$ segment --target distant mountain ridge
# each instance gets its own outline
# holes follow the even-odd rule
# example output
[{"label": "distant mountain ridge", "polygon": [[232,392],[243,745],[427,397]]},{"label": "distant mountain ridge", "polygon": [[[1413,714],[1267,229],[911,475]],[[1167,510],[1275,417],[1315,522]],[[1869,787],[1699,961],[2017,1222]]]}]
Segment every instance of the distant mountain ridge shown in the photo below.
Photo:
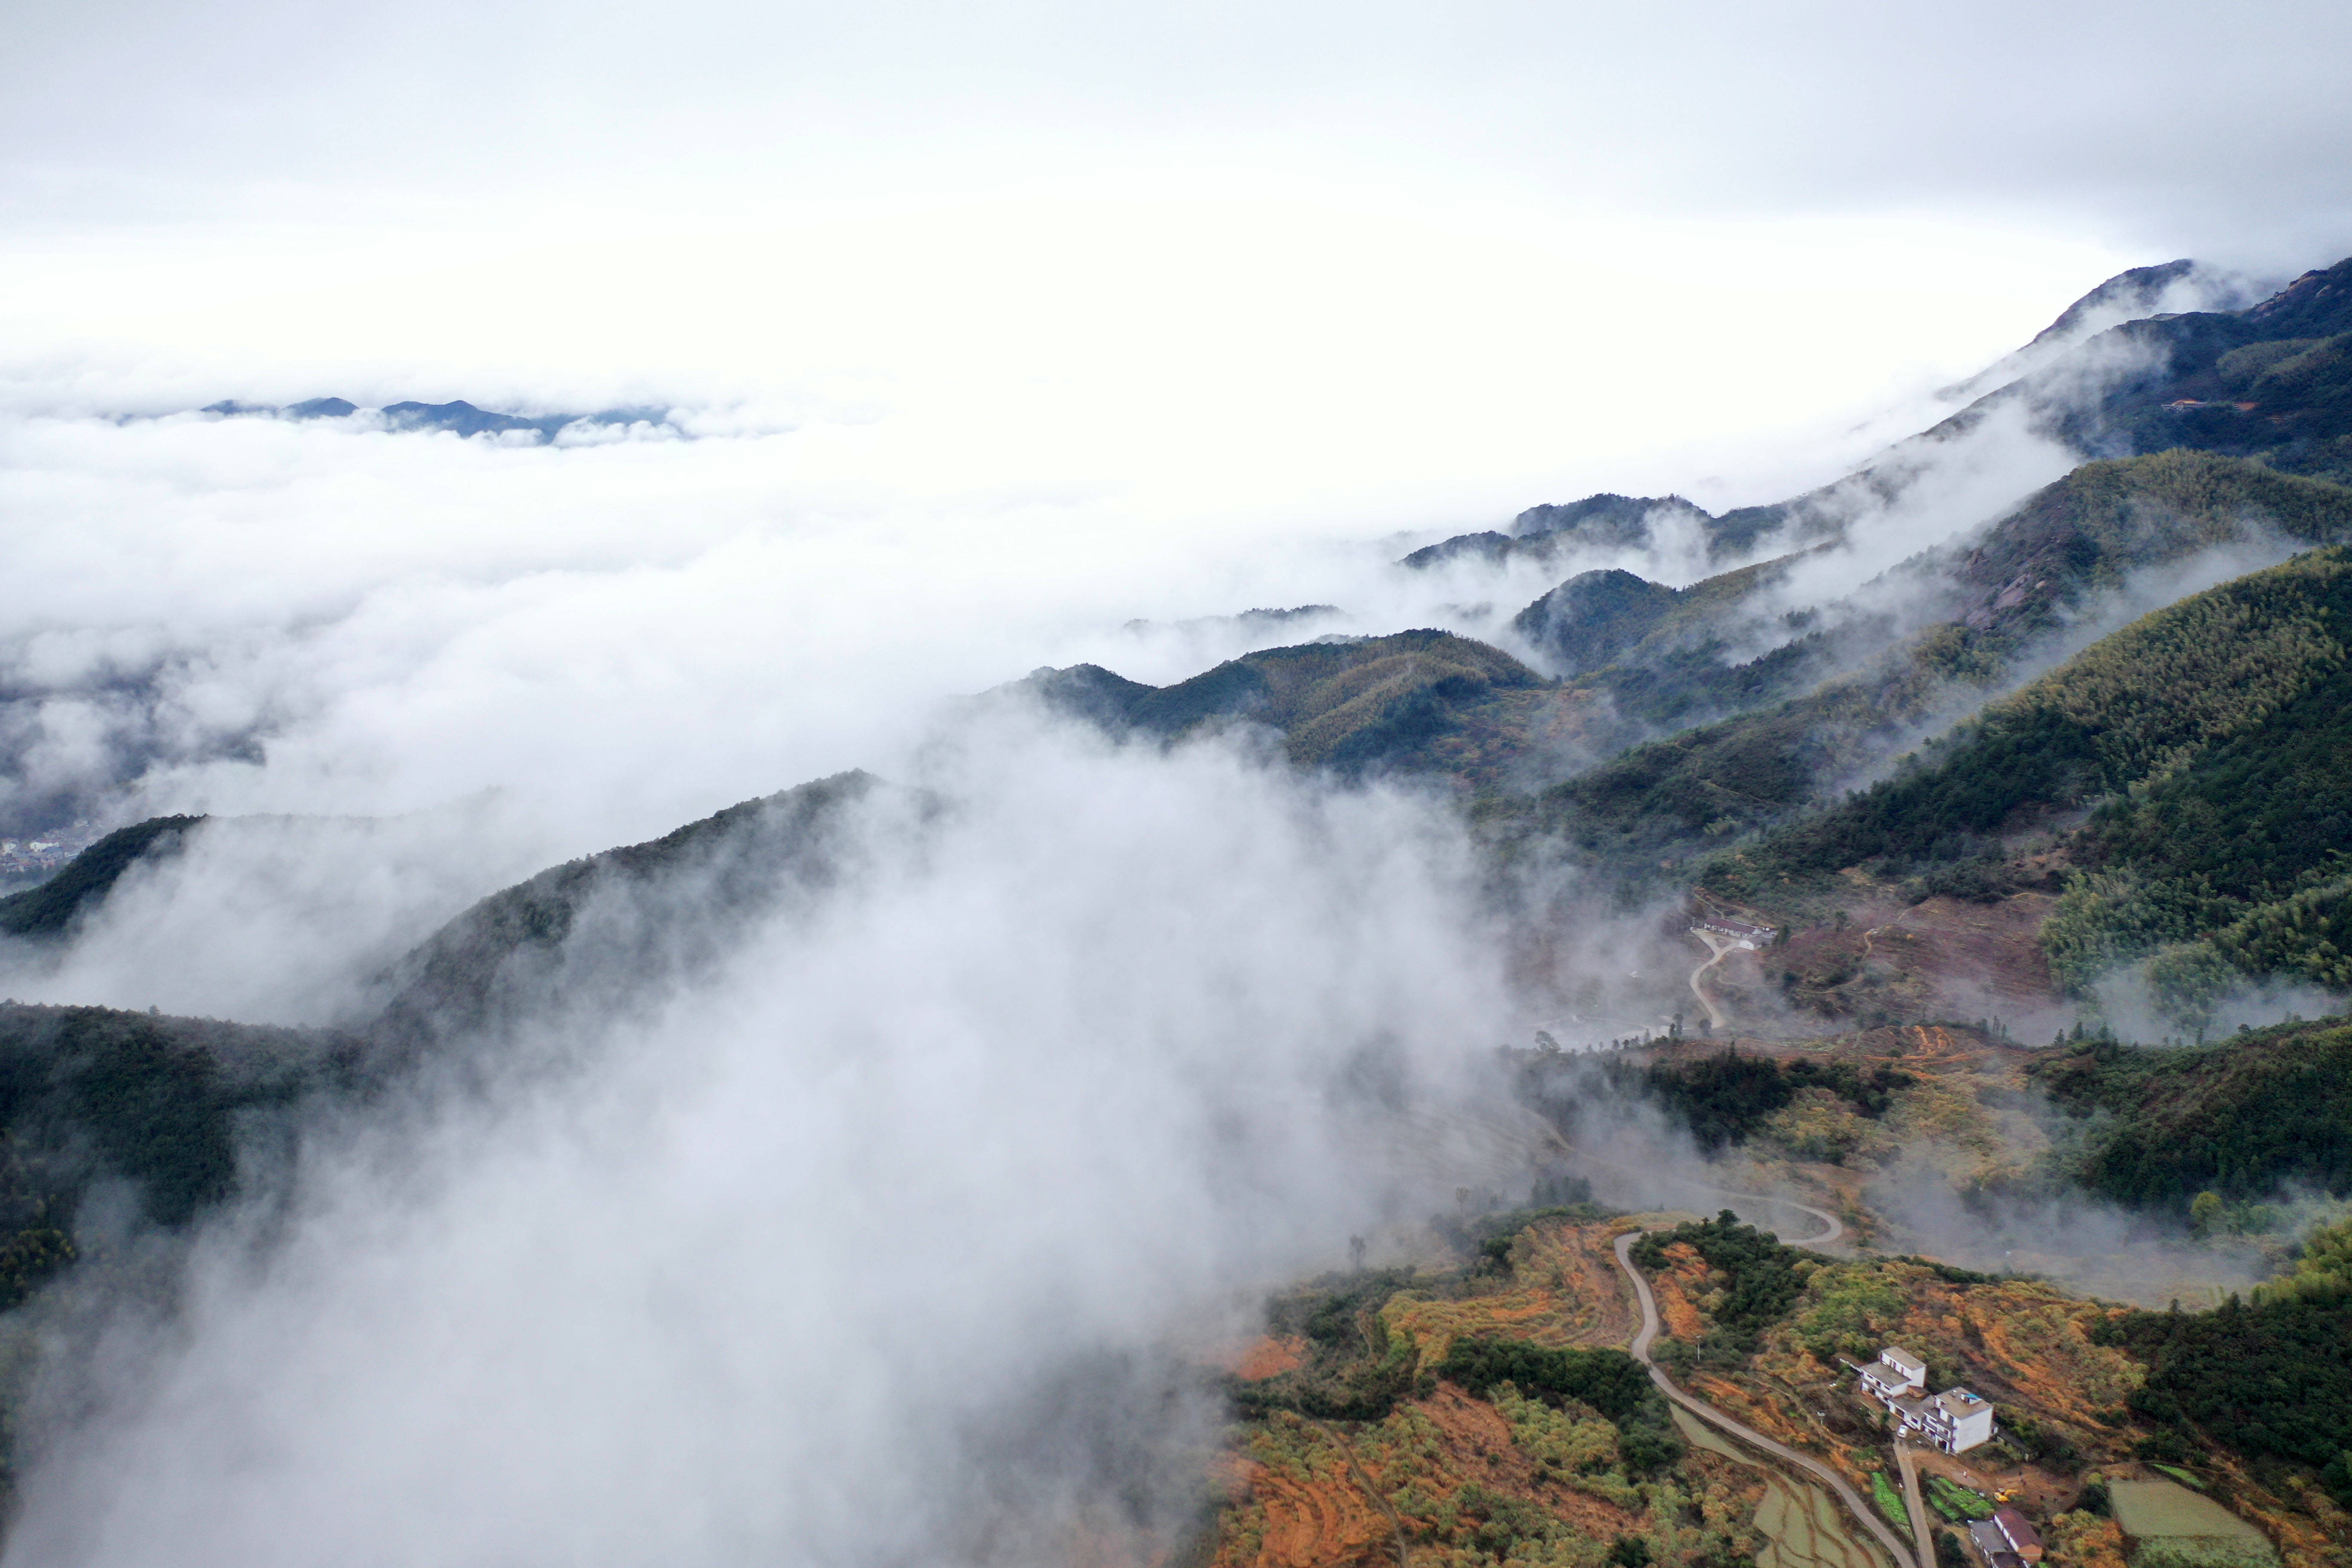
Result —
[{"label": "distant mountain ridge", "polygon": [[2188,259],[2119,273],[2074,302],[2025,348],[1950,391],[1959,395],[1990,384],[1958,411],[1836,481],[1785,500],[1709,514],[1679,497],[1630,498],[1607,493],[1523,511],[1509,531],[1460,534],[1412,552],[1400,563],[1417,571],[1467,557],[1496,563],[1528,555],[1558,556],[1571,548],[1639,550],[1655,543],[1659,524],[1672,519],[1694,523],[1719,563],[1776,543],[1784,552],[1838,536],[1854,495],[1889,500],[1905,490],[1925,456],[1973,430],[1998,409],[2022,407],[2035,429],[2071,447],[2082,458],[2145,455],[2179,447],[2262,458],[2273,468],[2324,478],[2352,479],[2352,258],[2326,268],[2308,271],[2271,296],[2238,310],[2136,317],[2070,343],[2084,322],[2159,303],[2198,272]]},{"label": "distant mountain ridge", "polygon": [[[372,411],[380,416],[385,428],[399,431],[448,431],[460,437],[528,435],[540,444],[551,443],[567,428],[619,430],[640,425],[657,426],[677,436],[687,434],[676,422],[674,409],[652,406],[615,407],[590,413],[509,414],[483,409],[463,399],[436,405],[411,400],[388,404]],[[263,417],[302,421],[351,418],[369,410],[342,398],[329,395],[286,405],[247,404],[227,399],[205,406],[198,412],[223,417]]]},{"label": "distant mountain ridge", "polygon": [[[1639,887],[1671,883],[1735,844],[1780,860],[1839,819],[1836,792],[1942,724],[1981,708],[2101,594],[2218,547],[2275,550],[2352,541],[2352,489],[2282,468],[2274,450],[2234,455],[2178,443],[2173,449],[2092,461],[1957,539],[1909,559],[1861,595],[1820,604],[1790,601],[1788,588],[1827,514],[1801,518],[1809,499],[1712,516],[1681,498],[1605,494],[1524,510],[1507,532],[1466,536],[1466,549],[1633,548],[1673,519],[1744,551],[1759,538],[1811,539],[1800,549],[1673,588],[1614,568],[1570,577],[1518,611],[1512,628],[1553,674],[1468,637],[1430,628],[1261,649],[1160,688],[1092,665],[1039,671],[980,700],[1029,700],[1108,733],[1164,743],[1238,725],[1265,732],[1291,763],[1349,777],[1394,772],[1450,780],[1497,854],[1556,856]],[[873,786],[847,776],[740,807],[660,841],[558,868],[483,903],[386,976],[385,1018],[459,1019],[471,1029],[504,1016],[517,975],[580,946],[573,923],[604,889],[639,889],[638,868],[709,857],[725,898],[750,908],[837,874],[821,847],[831,821]],[[2352,319],[2352,261],[2313,272],[2244,310],[2160,316],[2098,331],[1992,397],[2024,397],[2074,356],[2140,355],[2140,367],[2068,407],[2127,426],[2146,398],[2190,376],[2233,376],[2294,404],[2296,441],[2326,426],[2343,347],[2324,333]],[[174,819],[117,834],[44,888],[0,904],[0,928],[51,937],[68,931],[131,862],[168,851],[189,824]],[[2042,334],[2055,344],[2102,312],[2162,298],[2187,275],[2176,262],[2110,279]],[[1989,853],[1983,825],[1879,854],[1902,875],[1929,875]],[[2182,931],[2225,944],[2197,958],[2213,974],[2253,973],[2260,935],[2193,921]],[[706,959],[614,949],[611,973],[643,976]],[[1312,618],[1322,605],[1241,616],[1252,626]],[[2252,889],[2231,894],[2245,916],[2276,900]],[[1751,880],[1726,889],[1769,903],[1771,887]],[[2171,357],[2142,352],[2151,333]]]}]

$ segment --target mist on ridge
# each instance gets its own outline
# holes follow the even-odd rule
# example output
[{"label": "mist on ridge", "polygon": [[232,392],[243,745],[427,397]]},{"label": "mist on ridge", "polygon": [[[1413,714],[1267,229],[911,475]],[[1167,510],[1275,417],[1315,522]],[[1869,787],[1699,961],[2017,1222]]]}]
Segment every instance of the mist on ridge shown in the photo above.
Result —
[{"label": "mist on ridge", "polygon": [[[71,1293],[47,1308],[47,1331],[90,1349],[50,1366],[32,1399],[14,1563],[712,1562],[777,1551],[803,1562],[1021,1562],[1076,1535],[1164,1540],[1189,1522],[1212,1405],[1169,1347],[1248,1331],[1258,1289],[1334,1260],[1339,1237],[1447,1205],[1453,1180],[1412,1168],[1416,1122],[1476,1111],[1477,1063],[1513,1024],[1496,934],[1460,831],[1427,802],[1382,789],[1337,793],[1218,743],[1157,756],[1021,722],[966,734],[932,808],[885,790],[839,828],[856,872],[812,910],[736,933],[722,973],[604,1030],[561,1008],[564,1036],[512,1042],[516,1072],[360,1122],[324,1115],[304,1136],[289,1211],[230,1210],[207,1222],[157,1293]],[[1055,1386],[1073,1388],[1069,1430],[1035,1413]],[[1125,1452],[1139,1474],[1091,1468]]]}]

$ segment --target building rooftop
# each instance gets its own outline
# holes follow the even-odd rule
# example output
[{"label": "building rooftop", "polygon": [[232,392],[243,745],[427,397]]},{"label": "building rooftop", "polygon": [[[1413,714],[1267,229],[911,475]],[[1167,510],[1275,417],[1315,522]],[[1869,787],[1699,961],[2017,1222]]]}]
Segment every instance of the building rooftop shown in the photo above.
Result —
[{"label": "building rooftop", "polygon": [[2003,1509],[1994,1513],[1993,1521],[2011,1544],[2021,1549],[2041,1545],[2041,1540],[2035,1529],[2022,1515],[2013,1509]]},{"label": "building rooftop", "polygon": [[1899,1348],[1890,1346],[1882,1350],[1880,1359],[1910,1375],[1916,1376],[1924,1374],[1926,1368],[1924,1361]]}]

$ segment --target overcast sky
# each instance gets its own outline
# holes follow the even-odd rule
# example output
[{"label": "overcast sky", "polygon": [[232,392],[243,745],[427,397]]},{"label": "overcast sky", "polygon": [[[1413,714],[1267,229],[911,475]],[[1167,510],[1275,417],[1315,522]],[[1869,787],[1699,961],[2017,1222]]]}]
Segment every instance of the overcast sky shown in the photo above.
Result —
[{"label": "overcast sky", "polygon": [[[68,956],[0,952],[10,995],[301,1023],[348,1016],[388,958],[530,868],[660,833],[731,803],[858,764],[930,788],[919,834],[882,806],[842,830],[867,868],[816,913],[751,927],[708,985],[562,1045],[581,1073],[351,1152],[329,1128],[261,1248],[232,1215],[198,1242],[169,1333],[64,1357],[45,1436],[22,1457],[10,1565],[1049,1561],[1025,1533],[1068,1521],[1060,1471],[991,1457],[1070,1369],[1222,1327],[1272,1282],[1337,1265],[1346,1236],[1526,1173],[1528,1130],[1453,1100],[1462,1073],[1589,976],[1650,967],[1639,934],[1594,924],[1562,944],[1557,994],[1517,992],[1456,814],[1414,791],[1333,791],[1231,745],[1131,752],[948,699],[1079,658],[1167,682],[1286,633],[1210,619],[1259,605],[1334,604],[1313,629],[1498,628],[1545,581],[1393,571],[1402,543],[1603,488],[1737,505],[1816,485],[1937,413],[1931,391],[2003,355],[2110,273],[2181,255],[2283,275],[2352,252],[2343,5],[1925,5],[546,4],[16,0],[0,77],[0,833],[181,811],[256,815],[121,886]],[[2075,457],[1995,417],[1814,573],[1823,594],[1998,513]],[[706,437],[541,447],[191,412],[330,395],[559,410],[660,403]],[[1368,1085],[1411,1100],[1411,1126],[1370,1111]],[[1149,1382],[1099,1395],[1139,1421]]]},{"label": "overcast sky", "polygon": [[[1433,611],[1367,604],[1383,536],[1497,525],[1526,505],[1609,489],[1739,505],[1816,485],[1936,413],[1924,394],[2000,356],[2114,270],[2188,253],[2271,276],[2352,252],[2341,6],[2154,5],[726,5],[40,4],[16,6],[0,67],[0,457],[16,568],[45,584],[0,608],[0,665],[19,691],[135,677],[189,733],[271,731],[276,786],[152,792],[141,807],[411,810],[489,785],[609,793],[654,768],[684,781],[581,833],[656,828],[688,810],[883,755],[866,719],[1081,656],[1166,680],[1184,659],[1093,636],[1123,624],[1319,599],[1406,625]],[[686,405],[734,438],[686,451],[561,458],[201,426],[116,426],[114,416],[327,395],[574,410],[621,402]],[[58,777],[97,767],[122,723],[57,702],[17,750]],[[541,762],[615,700],[637,724],[673,721],[645,757]],[[818,667],[858,671],[855,687],[775,681]],[[388,755],[416,780],[376,793]]]},{"label": "overcast sky", "polygon": [[945,196],[1040,179],[1112,179],[1223,166],[1575,213],[1605,206],[1685,216],[1789,217],[1918,210],[2001,218],[2124,247],[2257,254],[2342,233],[2346,117],[2336,72],[2352,32],[2342,8],[2318,4],[1982,4],[1963,11],[1914,4],[1669,5],[681,5],[657,8],[511,3],[325,8],[290,4],[37,4],[16,7],[5,77],[11,210],[66,225],[143,219],[379,220],[386,204],[516,203],[763,216],[803,199]]},{"label": "overcast sky", "polygon": [[[622,377],[713,368],[772,380],[964,357],[1102,371],[1070,342],[1169,313],[1177,342],[1227,321],[1276,330],[1274,350],[1328,351],[1347,325],[1390,344],[1379,395],[1412,403],[1492,363],[1444,346],[1528,325],[1527,348],[1553,374],[1615,376],[1643,353],[1703,352],[1730,379],[1773,360],[1792,405],[1814,413],[1866,367],[1885,377],[1994,353],[2115,266],[2189,254],[2268,269],[2326,261],[2352,243],[2345,99],[2333,71],[2352,47],[2352,17],[2328,5],[543,5],[39,4],[17,7],[0,78],[0,162],[11,316],[109,338],[237,344],[324,358],[498,360]],[[1550,321],[1564,296],[1586,322],[1632,308],[1645,329],[1579,342]],[[824,321],[762,296],[761,276],[833,298]],[[1007,317],[1023,330],[981,342],[934,315]],[[1815,342],[1822,374],[1787,363],[1792,336]],[[288,301],[342,277],[372,287]],[[1743,423],[1727,409],[1699,408],[1700,427]],[[1341,363],[1328,381],[1360,385],[1366,366]],[[1146,332],[1144,363],[1175,352]]]}]

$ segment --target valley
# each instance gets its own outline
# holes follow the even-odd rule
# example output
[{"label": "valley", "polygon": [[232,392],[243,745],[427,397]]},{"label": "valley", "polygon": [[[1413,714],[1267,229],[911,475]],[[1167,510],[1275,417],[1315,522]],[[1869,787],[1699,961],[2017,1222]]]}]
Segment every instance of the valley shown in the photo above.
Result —
[{"label": "valley", "polygon": [[[2352,1275],[2337,1265],[2352,1180],[2352,261],[2239,310],[2145,316],[2084,338],[2067,324],[2178,278],[2113,279],[1946,419],[1816,490],[1714,515],[1680,498],[1599,494],[1412,550],[1386,568],[1397,583],[1449,584],[1432,624],[1255,648],[1158,687],[1091,663],[1047,668],[951,705],[908,781],[843,771],[560,866],[436,914],[313,1026],[270,1027],[67,1002],[0,1005],[0,1405],[26,1455],[71,1402],[50,1388],[77,1310],[121,1300],[169,1317],[203,1295],[173,1270],[242,1223],[260,1235],[299,1211],[319,1142],[399,1141],[592,1081],[607,1042],[697,1016],[696,999],[793,971],[794,947],[961,862],[1033,879],[1104,802],[1063,798],[1009,870],[944,755],[992,743],[1101,768],[1179,859],[1238,811],[1150,816],[1181,768],[1270,791],[1326,861],[1350,836],[1436,845],[1474,949],[1508,991],[1509,1040],[1415,1037],[1372,1006],[1286,1080],[1255,1081],[1250,1052],[1204,1056],[1118,1109],[1138,1128],[1198,1113],[1197,1147],[1284,1150],[1171,1178],[1182,1195],[1299,1190],[1364,1220],[1348,1267],[1274,1289],[1251,1343],[1185,1378],[1218,1412],[1206,1454],[1150,1465],[1201,1483],[1181,1517],[1076,1555],[1196,1568],[1499,1563],[1604,1568],[1958,1568],[1992,1554],[1984,1521],[2009,1510],[2063,1568],[2326,1568],[2352,1553]],[[138,933],[224,819],[187,813],[122,825],[0,904],[5,956],[30,989]],[[1902,1440],[1854,1377],[1890,1346],[1998,1410],[1998,1438],[1950,1456]],[[1101,1002],[1136,1058],[1160,1061],[1171,1025],[1134,1025],[1126,990],[1151,998],[1152,962],[1105,975],[1008,943],[975,984]],[[1248,932],[1259,905],[1231,871],[1189,902],[1112,897],[1072,918],[1089,931],[1131,924],[1155,956],[1200,925]],[[2065,475],[1936,531],[1919,509],[1958,505],[1968,454],[2015,426],[2073,455]],[[573,417],[492,416],[461,403],[386,406],[389,426],[555,447]],[[1438,946],[1424,930],[1370,960],[1340,954],[1306,1033]],[[907,1094],[988,1075],[952,1020],[927,1013]],[[1370,871],[1241,946],[1266,950],[1400,894]],[[1058,1060],[1005,1100],[1097,1111],[1066,1086],[1108,1073]],[[1289,1233],[1241,1266],[1201,1243],[1189,1267],[1263,1270],[1339,1241]],[[339,407],[216,405],[205,427],[355,417]],[[1525,604],[1467,603],[1537,569],[1559,580]],[[1050,1143],[966,1140],[1001,1174]],[[1092,1175],[1020,1175],[1025,1214]],[[1309,881],[1304,852],[1252,869],[1276,889]],[[940,920],[992,931],[986,900],[969,894]],[[1671,581],[1660,563],[1695,539],[1699,575]],[[1190,1111],[1183,1096],[1228,1079],[1250,1089]],[[1327,1193],[1318,1160],[1380,1194]],[[1034,1239],[1024,1267],[1051,1277],[1057,1246]],[[837,1080],[889,1075],[846,1051]],[[1253,636],[1307,612],[1249,612]],[[1201,994],[1230,999],[1229,955]]]}]

